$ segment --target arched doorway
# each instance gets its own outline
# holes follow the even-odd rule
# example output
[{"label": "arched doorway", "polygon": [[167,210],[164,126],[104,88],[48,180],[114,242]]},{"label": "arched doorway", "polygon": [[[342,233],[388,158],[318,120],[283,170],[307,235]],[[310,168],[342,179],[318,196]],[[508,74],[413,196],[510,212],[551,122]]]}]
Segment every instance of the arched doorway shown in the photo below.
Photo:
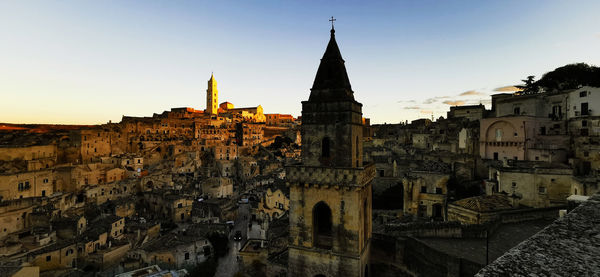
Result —
[{"label": "arched doorway", "polygon": [[332,249],[332,215],[331,210],[328,205],[324,202],[319,202],[314,206],[313,211],[313,220],[314,246],[321,248],[328,249]]},{"label": "arched doorway", "polygon": [[443,221],[442,204],[438,203],[432,205],[432,216],[434,220],[439,221]]}]

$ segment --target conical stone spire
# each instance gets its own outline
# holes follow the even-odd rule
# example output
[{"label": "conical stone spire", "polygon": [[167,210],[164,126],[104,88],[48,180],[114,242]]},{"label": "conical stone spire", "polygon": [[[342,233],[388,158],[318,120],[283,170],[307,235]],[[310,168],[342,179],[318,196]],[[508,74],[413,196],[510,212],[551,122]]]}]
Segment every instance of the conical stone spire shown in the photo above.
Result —
[{"label": "conical stone spire", "polygon": [[354,100],[353,94],[345,66],[345,62],[343,59],[335,38],[335,31],[332,27],[330,40],[328,44],[325,52],[321,60],[311,91],[309,101],[329,101],[350,100]]}]

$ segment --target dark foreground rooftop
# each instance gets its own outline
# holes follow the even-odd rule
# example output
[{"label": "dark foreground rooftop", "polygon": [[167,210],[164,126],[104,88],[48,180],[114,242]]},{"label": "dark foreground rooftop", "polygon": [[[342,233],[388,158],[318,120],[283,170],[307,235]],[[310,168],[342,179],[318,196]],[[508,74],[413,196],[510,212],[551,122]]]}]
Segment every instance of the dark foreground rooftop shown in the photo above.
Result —
[{"label": "dark foreground rooftop", "polygon": [[530,238],[524,241],[481,270],[476,276],[600,276],[600,195],[596,194],[564,217],[558,220]]}]

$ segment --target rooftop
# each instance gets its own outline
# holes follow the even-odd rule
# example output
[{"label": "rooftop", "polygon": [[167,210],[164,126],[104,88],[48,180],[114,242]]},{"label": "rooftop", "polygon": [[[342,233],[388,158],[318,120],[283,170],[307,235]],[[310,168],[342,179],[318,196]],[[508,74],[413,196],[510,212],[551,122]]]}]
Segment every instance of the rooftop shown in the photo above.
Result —
[{"label": "rooftop", "polygon": [[510,201],[506,195],[487,195],[483,196],[479,196],[462,199],[450,204],[478,212],[489,212],[510,209],[514,208],[510,205]]},{"label": "rooftop", "polygon": [[510,250],[479,272],[476,276],[596,276],[600,270],[600,223],[600,195],[595,195],[565,216]]}]

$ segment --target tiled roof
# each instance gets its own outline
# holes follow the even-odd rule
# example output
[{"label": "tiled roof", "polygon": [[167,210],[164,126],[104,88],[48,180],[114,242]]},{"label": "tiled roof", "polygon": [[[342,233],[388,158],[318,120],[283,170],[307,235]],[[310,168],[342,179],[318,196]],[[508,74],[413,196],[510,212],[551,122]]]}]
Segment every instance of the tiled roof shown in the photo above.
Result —
[{"label": "tiled roof", "polygon": [[600,268],[600,224],[598,224],[600,217],[600,195],[595,195],[565,216],[510,250],[492,263],[481,270],[476,276],[480,277],[487,276],[598,276]]},{"label": "tiled roof", "polygon": [[479,196],[462,199],[451,203],[453,205],[459,206],[467,209],[479,212],[485,212],[496,211],[500,210],[513,209],[507,196],[503,195],[487,195],[485,196]]}]

